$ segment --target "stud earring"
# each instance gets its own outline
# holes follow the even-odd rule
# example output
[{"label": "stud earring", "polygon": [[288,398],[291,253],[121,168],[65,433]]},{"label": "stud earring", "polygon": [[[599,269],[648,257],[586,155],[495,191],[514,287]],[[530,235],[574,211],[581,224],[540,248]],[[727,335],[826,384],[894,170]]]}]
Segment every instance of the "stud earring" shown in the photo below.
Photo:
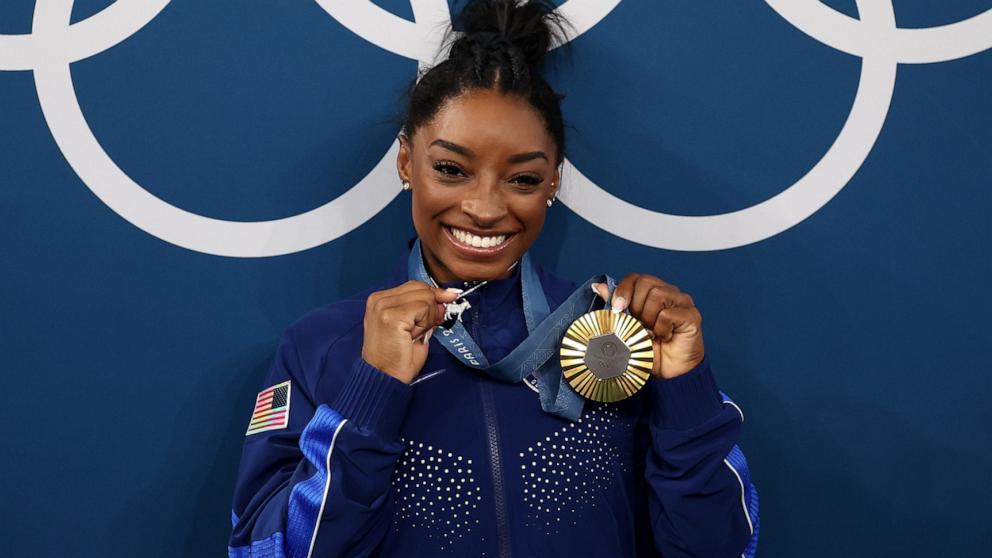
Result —
[{"label": "stud earring", "polygon": [[403,181],[402,184],[402,189],[405,191],[409,191],[411,188],[410,182],[408,181]]}]

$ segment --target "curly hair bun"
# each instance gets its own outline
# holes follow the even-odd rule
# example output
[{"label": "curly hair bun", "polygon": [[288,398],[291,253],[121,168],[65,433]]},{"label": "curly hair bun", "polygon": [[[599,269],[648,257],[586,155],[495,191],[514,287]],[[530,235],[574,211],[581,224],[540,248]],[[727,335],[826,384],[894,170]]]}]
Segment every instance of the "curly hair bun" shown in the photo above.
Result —
[{"label": "curly hair bun", "polygon": [[530,69],[535,70],[541,67],[551,46],[557,42],[563,42],[565,34],[565,22],[557,12],[554,4],[549,0],[469,0],[454,21],[454,30],[462,33],[452,44],[449,58],[468,57],[478,58],[480,52],[512,52]]}]

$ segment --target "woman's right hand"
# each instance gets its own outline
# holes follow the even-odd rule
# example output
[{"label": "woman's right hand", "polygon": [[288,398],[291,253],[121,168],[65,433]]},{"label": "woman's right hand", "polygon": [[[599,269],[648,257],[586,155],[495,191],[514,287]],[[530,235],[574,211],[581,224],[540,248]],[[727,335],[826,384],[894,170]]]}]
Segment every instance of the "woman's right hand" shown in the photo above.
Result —
[{"label": "woman's right hand", "polygon": [[445,304],[453,301],[459,296],[458,292],[431,287],[420,281],[411,280],[395,288],[374,292],[368,297],[364,319],[364,338],[361,356],[367,363],[405,383],[409,383],[415,378],[426,361],[428,350],[428,342],[436,326],[443,322]]}]

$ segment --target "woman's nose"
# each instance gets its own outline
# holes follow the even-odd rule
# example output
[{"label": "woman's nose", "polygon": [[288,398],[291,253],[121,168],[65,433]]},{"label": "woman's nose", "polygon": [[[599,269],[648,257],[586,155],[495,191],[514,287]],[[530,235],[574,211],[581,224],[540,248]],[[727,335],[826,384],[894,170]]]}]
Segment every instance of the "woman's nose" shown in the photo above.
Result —
[{"label": "woman's nose", "polygon": [[507,215],[506,205],[497,188],[486,186],[474,189],[473,195],[462,201],[461,205],[462,211],[470,217],[478,226],[483,227],[494,226]]}]

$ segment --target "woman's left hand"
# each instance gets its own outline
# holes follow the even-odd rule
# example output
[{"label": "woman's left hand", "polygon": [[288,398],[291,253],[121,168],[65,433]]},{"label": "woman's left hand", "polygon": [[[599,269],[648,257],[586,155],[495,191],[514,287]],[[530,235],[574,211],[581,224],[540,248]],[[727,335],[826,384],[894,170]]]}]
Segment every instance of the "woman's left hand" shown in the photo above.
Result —
[{"label": "woman's left hand", "polygon": [[[653,376],[668,379],[676,377],[690,371],[704,359],[704,347],[701,325],[702,317],[691,296],[680,291],[677,287],[651,275],[630,273],[617,285],[612,298],[612,308],[615,313],[629,308],[630,314],[637,319],[653,334],[654,364]],[[606,284],[598,283],[592,286],[605,301],[608,293]]]}]

